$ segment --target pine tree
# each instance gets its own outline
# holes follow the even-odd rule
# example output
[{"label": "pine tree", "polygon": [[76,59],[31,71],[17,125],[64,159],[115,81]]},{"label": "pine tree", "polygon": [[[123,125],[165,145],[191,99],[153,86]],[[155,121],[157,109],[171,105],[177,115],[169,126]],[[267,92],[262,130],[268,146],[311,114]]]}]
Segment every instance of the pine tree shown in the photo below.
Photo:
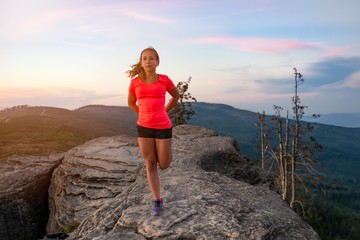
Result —
[{"label": "pine tree", "polygon": [[185,124],[187,124],[187,123],[195,113],[195,112],[192,108],[192,106],[190,100],[197,102],[196,98],[192,97],[191,93],[188,92],[190,81],[191,83],[191,77],[189,77],[187,81],[178,82],[176,86],[179,92],[180,98],[179,96],[179,101],[175,107],[171,110],[170,109],[169,115],[172,121],[174,126]]}]

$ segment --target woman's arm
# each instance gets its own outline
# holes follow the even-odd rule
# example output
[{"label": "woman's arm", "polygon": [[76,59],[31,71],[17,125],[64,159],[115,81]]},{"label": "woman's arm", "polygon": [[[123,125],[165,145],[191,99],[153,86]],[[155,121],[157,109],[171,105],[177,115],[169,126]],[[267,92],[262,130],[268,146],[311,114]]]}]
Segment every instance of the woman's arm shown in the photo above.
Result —
[{"label": "woman's arm", "polygon": [[137,100],[135,95],[129,93],[128,96],[128,104],[129,108],[133,110],[134,112],[138,113],[139,111],[139,109],[137,105],[136,106],[136,102]]},{"label": "woman's arm", "polygon": [[169,92],[169,93],[172,97],[168,103],[165,107],[165,110],[168,112],[176,105],[179,99],[179,93],[177,87],[174,87],[172,91]]}]

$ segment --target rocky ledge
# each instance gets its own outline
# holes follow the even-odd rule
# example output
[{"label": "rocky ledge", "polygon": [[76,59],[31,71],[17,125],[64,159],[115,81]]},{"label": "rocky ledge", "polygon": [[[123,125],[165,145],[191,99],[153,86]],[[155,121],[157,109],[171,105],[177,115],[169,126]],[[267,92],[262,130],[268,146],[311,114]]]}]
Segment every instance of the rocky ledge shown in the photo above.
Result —
[{"label": "rocky ledge", "polygon": [[275,192],[269,189],[268,184],[239,152],[235,141],[231,138],[218,135],[211,130],[195,126],[184,125],[174,128],[173,143],[173,161],[170,168],[160,172],[162,198],[165,198],[164,209],[161,216],[155,217],[150,215],[151,205],[151,194],[148,187],[144,165],[135,139],[128,136],[103,137],[88,142],[66,153],[63,162],[54,172],[49,192],[50,215],[47,227],[48,234],[65,231],[71,232],[68,239],[175,239],[247,239],[320,239],[315,231],[284,203]]}]

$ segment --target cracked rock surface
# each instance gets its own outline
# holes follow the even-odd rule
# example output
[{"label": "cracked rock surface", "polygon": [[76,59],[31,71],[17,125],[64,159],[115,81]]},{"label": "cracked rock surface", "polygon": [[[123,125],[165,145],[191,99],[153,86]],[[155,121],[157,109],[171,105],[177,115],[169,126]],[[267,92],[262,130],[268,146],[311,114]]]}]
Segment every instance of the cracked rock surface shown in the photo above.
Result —
[{"label": "cracked rock surface", "polygon": [[240,154],[236,143],[232,138],[220,136],[208,129],[196,126],[184,125],[173,128],[173,161],[170,168],[159,172],[161,187],[161,194],[164,199],[164,208],[161,216],[151,216],[151,194],[148,186],[144,164],[139,152],[136,139],[126,136],[118,136],[95,139],[68,152],[59,168],[54,171],[50,192],[50,218],[47,229],[48,233],[63,231],[67,228],[74,228],[68,239],[136,239],[279,239],[320,239],[315,231],[295,213],[264,183],[259,175]]}]

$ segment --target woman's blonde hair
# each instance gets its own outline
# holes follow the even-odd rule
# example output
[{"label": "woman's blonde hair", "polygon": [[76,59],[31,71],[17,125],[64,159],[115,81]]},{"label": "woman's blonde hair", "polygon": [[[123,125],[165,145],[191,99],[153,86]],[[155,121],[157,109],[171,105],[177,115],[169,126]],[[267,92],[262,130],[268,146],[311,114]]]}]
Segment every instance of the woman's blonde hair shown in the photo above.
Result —
[{"label": "woman's blonde hair", "polygon": [[140,57],[138,63],[131,65],[131,69],[127,71],[128,75],[128,77],[133,78],[137,76],[144,80],[145,80],[145,73],[141,65],[141,63],[142,55],[145,51],[150,50],[154,52],[158,61],[160,61],[159,56],[156,50],[152,47],[148,47],[141,51]]}]

